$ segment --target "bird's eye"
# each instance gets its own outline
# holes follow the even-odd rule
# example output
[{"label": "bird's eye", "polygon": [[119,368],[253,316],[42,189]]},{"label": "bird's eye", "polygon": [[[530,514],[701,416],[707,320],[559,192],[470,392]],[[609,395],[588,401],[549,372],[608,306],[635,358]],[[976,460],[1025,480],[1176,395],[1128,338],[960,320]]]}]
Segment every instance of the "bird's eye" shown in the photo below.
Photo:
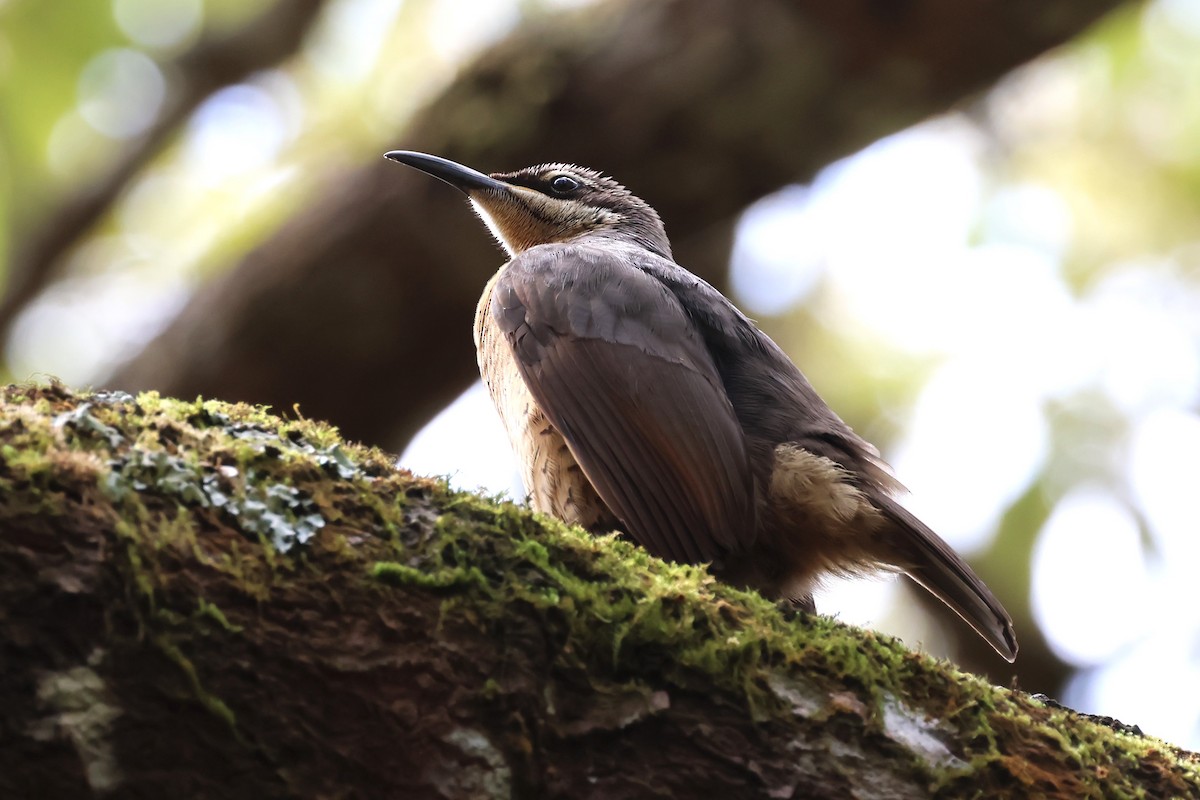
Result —
[{"label": "bird's eye", "polygon": [[551,188],[556,194],[565,195],[579,188],[580,184],[578,180],[566,175],[561,175],[552,179],[550,183]]}]

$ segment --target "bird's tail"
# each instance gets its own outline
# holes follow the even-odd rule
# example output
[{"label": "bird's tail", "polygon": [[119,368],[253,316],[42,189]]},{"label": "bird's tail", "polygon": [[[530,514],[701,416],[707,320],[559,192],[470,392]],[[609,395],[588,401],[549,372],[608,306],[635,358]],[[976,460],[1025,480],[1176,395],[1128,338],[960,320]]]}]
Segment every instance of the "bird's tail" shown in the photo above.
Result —
[{"label": "bird's tail", "polygon": [[961,558],[933,531],[890,497],[876,497],[875,502],[885,516],[896,525],[899,536],[896,544],[898,564],[911,578],[952,609],[990,644],[999,654],[1010,662],[1014,661],[1018,648],[1011,617],[999,601]]}]

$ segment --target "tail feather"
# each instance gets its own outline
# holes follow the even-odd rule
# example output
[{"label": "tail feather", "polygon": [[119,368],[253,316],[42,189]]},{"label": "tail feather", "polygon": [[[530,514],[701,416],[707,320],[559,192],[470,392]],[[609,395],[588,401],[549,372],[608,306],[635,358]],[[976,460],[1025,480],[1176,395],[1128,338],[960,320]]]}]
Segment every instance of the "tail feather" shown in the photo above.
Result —
[{"label": "tail feather", "polygon": [[898,566],[916,582],[952,609],[991,645],[1003,657],[1010,662],[1015,660],[1018,647],[1010,615],[999,601],[961,558],[933,531],[890,497],[876,497],[875,501],[880,510],[906,534],[897,545]]}]

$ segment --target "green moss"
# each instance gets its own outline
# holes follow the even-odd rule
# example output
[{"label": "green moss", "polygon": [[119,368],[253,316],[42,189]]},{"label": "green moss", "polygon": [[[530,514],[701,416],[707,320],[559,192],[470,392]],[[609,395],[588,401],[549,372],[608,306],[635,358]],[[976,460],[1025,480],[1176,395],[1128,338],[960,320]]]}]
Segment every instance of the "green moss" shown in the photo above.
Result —
[{"label": "green moss", "polygon": [[424,588],[447,588],[461,586],[480,580],[482,576],[476,571],[461,569],[444,568],[436,571],[431,571],[393,562],[376,562],[371,566],[370,576],[379,581],[394,586],[412,586]]},{"label": "green moss", "polygon": [[231,709],[219,698],[206,691],[193,664],[184,654],[180,648],[165,636],[160,635],[153,638],[154,645],[184,673],[193,696],[211,713],[228,725],[230,732],[241,740],[240,732],[238,731],[236,717]]},{"label": "green moss", "polygon": [[157,586],[152,571],[145,568],[141,549],[137,546],[139,527],[134,523],[122,519],[115,522],[114,531],[117,536],[126,540],[125,565],[129,580],[126,585],[136,590],[140,602],[136,605],[146,604],[153,613]]},{"label": "green moss", "polygon": [[238,633],[242,632],[243,628],[230,622],[218,606],[208,602],[202,598],[199,598],[196,614],[197,618],[210,620],[226,631],[233,633]]}]

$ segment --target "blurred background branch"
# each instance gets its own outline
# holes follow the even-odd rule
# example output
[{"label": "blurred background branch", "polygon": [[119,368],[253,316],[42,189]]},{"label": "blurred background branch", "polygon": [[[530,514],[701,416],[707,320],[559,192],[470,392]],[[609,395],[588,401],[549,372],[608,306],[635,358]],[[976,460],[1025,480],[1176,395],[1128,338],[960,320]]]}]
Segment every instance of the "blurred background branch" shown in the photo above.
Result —
[{"label": "blurred background branch", "polygon": [[281,0],[243,26],[211,32],[164,67],[173,85],[156,120],[143,135],[125,144],[103,173],[71,189],[34,224],[34,232],[17,240],[15,251],[7,263],[3,297],[0,301],[0,349],[6,343],[14,317],[53,279],[66,251],[88,234],[92,226],[105,214],[128,183],[178,132],[181,124],[214,92],[287,59],[299,46],[322,5],[323,0]]},{"label": "blurred background branch", "polygon": [[[721,284],[736,216],[747,204],[888,133],[948,107],[1022,62],[1082,29],[1115,3],[1059,2],[1052,14],[1044,3],[996,3],[968,12],[953,1],[909,3],[900,10],[873,3],[759,2],[751,15],[735,0],[658,0],[651,2],[601,4],[582,13],[532,19],[468,65],[440,95],[394,135],[395,146],[435,152],[491,172],[554,159],[598,166],[630,184],[662,213],[682,264]],[[178,397],[205,394],[287,407],[299,401],[307,413],[334,421],[352,438],[400,446],[476,377],[466,320],[497,258],[483,234],[471,228],[461,197],[405,175],[379,159],[330,176],[322,194],[219,280],[208,284],[162,336],[117,373],[113,383],[124,388],[156,388]]]}]

